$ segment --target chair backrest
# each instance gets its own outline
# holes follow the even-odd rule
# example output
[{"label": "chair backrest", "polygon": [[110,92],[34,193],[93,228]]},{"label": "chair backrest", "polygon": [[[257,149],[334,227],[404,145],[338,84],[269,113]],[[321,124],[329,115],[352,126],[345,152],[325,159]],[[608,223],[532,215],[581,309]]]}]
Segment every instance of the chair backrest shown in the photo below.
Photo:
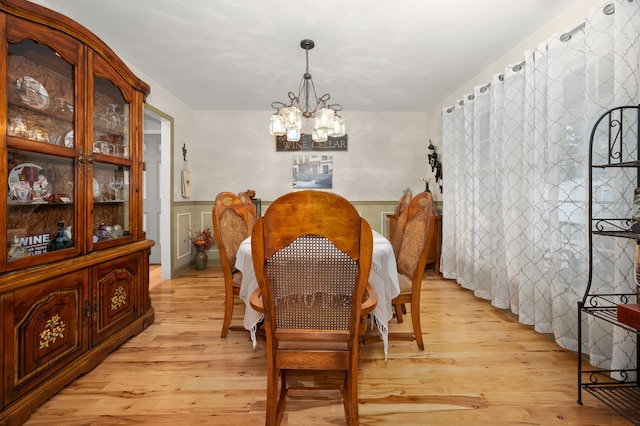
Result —
[{"label": "chair backrest", "polygon": [[326,334],[327,330],[336,331],[353,347],[358,344],[358,329],[361,305],[370,272],[373,246],[371,228],[347,200],[333,193],[307,190],[287,194],[275,200],[257,222],[252,235],[252,254],[256,277],[262,294],[267,338],[271,342],[280,333],[310,335]]},{"label": "chair backrest", "polygon": [[432,224],[435,211],[432,194],[429,192],[423,192],[416,195],[403,213],[405,222],[403,235],[396,259],[398,272],[404,275],[413,281],[421,281],[423,276],[427,257],[429,250],[427,243],[432,239],[431,235],[435,230]]},{"label": "chair backrest", "polygon": [[236,254],[241,242],[249,236],[249,218],[245,207],[239,198],[234,194],[230,192],[221,192],[216,197],[212,210],[212,217],[216,243],[218,247],[222,266],[225,277],[230,277],[235,268]]},{"label": "chair backrest", "polygon": [[394,252],[397,258],[399,248],[403,237],[405,222],[406,224],[406,216],[405,212],[412,200],[412,192],[410,188],[406,188],[403,193],[395,210],[393,224],[390,223],[390,239]]},{"label": "chair backrest", "polygon": [[254,225],[257,219],[257,210],[255,205],[249,196],[246,192],[238,192],[238,197],[247,210],[249,222],[249,236],[251,233]]}]

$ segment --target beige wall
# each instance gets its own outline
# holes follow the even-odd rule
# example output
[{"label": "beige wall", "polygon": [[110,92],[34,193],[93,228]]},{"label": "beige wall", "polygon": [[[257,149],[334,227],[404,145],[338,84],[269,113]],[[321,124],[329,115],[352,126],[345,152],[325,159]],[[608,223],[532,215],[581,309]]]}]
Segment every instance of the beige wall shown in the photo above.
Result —
[{"label": "beige wall", "polygon": [[[189,158],[194,200],[212,200],[218,192],[227,190],[236,193],[250,188],[256,190],[258,199],[272,200],[294,189],[292,185],[292,169],[294,152],[275,152],[275,138],[269,134],[268,125],[272,111],[194,111],[191,131],[193,135]],[[333,191],[352,201],[388,201],[398,199],[404,188],[410,187],[415,191],[425,188],[420,180],[424,173],[426,158],[425,144],[426,138],[426,112],[360,112],[348,111],[341,114],[347,122],[348,152],[316,152],[333,157]]]},{"label": "beige wall", "polygon": [[[226,190],[236,193],[250,188],[257,190],[257,197],[265,200],[264,211],[269,201],[292,190],[292,153],[276,152],[274,139],[268,134],[268,120],[272,111],[247,112],[227,111],[193,111],[147,76],[132,67],[133,71],[152,87],[148,103],[174,119],[172,186],[173,201],[171,205],[171,276],[175,277],[191,267],[193,256],[186,241],[189,223],[194,231],[211,223],[211,206],[216,194]],[[380,232],[389,227],[383,223],[384,212],[392,212],[403,190],[409,186],[414,193],[424,190],[424,183],[420,181],[426,167],[426,113],[344,112],[343,116],[347,121],[349,140],[349,152],[328,152],[334,160],[334,186],[332,190],[353,202],[372,227]],[[193,183],[193,197],[186,199],[180,196],[180,171],[182,167],[181,147],[184,142],[188,148],[187,157]],[[209,263],[219,264],[218,252],[214,247],[209,253]]]}]

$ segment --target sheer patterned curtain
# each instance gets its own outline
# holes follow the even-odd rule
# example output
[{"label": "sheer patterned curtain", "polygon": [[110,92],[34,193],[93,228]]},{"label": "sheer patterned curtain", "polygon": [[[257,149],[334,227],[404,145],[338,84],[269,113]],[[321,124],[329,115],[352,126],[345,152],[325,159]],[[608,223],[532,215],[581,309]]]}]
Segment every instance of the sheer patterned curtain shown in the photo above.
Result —
[{"label": "sheer patterned curtain", "polygon": [[[610,107],[640,104],[640,0],[616,0],[592,11],[580,27],[563,35],[553,36],[534,50],[525,52],[523,63],[511,65],[485,85],[477,87],[443,112],[443,168],[446,172],[448,185],[443,195],[442,273],[497,307],[511,310],[523,324],[532,325],[537,332],[553,334],[558,345],[577,351],[577,302],[583,296],[588,280],[588,168],[590,131],[597,118]],[[632,367],[635,357],[635,336],[601,321],[584,318],[583,350],[591,355],[592,365],[607,368]],[[612,290],[629,292],[636,284],[630,279],[635,253],[635,242],[609,239],[609,242],[595,241],[602,256],[595,264],[596,284]],[[634,180],[618,173],[602,177],[601,193],[610,202],[633,193]]]}]

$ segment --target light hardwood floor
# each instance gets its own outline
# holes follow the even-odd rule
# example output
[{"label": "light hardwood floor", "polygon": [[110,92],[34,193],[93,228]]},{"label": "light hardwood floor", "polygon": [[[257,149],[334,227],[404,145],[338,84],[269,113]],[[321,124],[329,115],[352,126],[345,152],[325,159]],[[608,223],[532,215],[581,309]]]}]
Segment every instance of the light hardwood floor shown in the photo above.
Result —
[{"label": "light hardwood floor", "polygon": [[[381,343],[364,346],[361,351],[359,398],[360,424],[367,425],[625,425],[629,423],[588,394],[583,395],[584,407],[576,404],[576,354],[560,349],[556,344],[452,282],[441,279],[429,270],[422,291],[425,351],[418,351],[415,342],[395,341],[390,343],[389,358],[385,363]],[[108,356],[101,365],[72,383],[40,407],[27,422],[28,426],[45,425],[255,425],[264,424],[266,390],[264,340],[253,350],[247,332],[231,331],[226,339],[219,338],[223,309],[222,270],[190,271],[177,279],[161,281],[157,266],[152,271],[152,298],[156,313],[155,323]],[[341,402],[333,400],[289,400],[283,425],[345,425]],[[244,305],[238,300],[232,324],[241,325]],[[411,321],[398,325],[393,319],[392,330],[406,330]],[[317,383],[336,379],[319,373],[314,379]]]}]

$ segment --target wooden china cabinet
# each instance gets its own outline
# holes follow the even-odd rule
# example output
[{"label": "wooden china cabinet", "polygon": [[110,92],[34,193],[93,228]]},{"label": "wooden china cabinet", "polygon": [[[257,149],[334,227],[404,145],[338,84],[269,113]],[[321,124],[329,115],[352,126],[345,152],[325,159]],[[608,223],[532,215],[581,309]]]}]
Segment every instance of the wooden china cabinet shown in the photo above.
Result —
[{"label": "wooden china cabinet", "polygon": [[153,322],[154,314],[148,291],[148,262],[152,241],[146,240],[142,227],[142,126],[143,104],[149,90],[102,41],[85,28],[65,16],[24,0],[0,0],[0,57],[4,58],[0,81],[0,136],[3,147],[0,159],[0,186],[5,191],[0,201],[0,340],[2,347],[0,354],[0,426],[23,424],[35,408],[79,375],[91,370],[111,351]]}]

